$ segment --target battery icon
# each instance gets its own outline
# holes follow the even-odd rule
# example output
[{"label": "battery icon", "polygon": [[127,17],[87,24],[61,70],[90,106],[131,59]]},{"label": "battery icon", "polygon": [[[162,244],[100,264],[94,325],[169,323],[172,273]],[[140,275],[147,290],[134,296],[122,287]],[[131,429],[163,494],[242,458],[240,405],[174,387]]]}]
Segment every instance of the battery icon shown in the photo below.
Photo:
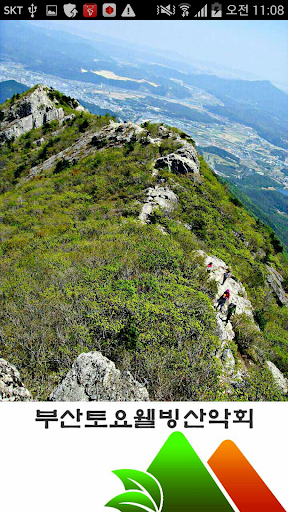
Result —
[{"label": "battery icon", "polygon": [[211,17],[222,17],[222,4],[215,2],[217,3],[212,4],[211,9]]}]

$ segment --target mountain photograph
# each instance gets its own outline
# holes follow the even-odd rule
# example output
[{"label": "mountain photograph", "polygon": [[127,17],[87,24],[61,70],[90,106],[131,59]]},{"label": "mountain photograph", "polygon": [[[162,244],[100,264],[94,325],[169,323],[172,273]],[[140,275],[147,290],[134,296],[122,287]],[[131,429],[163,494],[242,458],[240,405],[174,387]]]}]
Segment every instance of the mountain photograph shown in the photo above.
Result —
[{"label": "mountain photograph", "polygon": [[132,44],[133,31],[125,37],[119,27],[123,21],[107,22],[106,34],[97,29],[84,31],[86,21],[11,21],[0,21],[0,401],[287,401],[288,393],[288,141],[286,77],[271,66],[272,79],[263,63],[251,63],[240,54],[235,68],[228,54],[211,64],[207,47],[194,49],[192,42],[169,52],[153,45],[155,27],[148,28],[139,22],[138,44]]}]

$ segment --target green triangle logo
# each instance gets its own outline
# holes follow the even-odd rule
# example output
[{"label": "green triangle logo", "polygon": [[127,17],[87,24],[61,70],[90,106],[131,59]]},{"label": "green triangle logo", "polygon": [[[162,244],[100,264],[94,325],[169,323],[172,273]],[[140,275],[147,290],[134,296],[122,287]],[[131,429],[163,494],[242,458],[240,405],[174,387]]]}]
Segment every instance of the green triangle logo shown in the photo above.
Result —
[{"label": "green triangle logo", "polygon": [[193,510],[199,512],[221,512],[229,512],[233,511],[230,505],[198,456],[184,435],[179,432],[174,432],[168,439],[148,469],[161,483],[164,497],[164,501],[163,512],[189,512]]},{"label": "green triangle logo", "polygon": [[126,492],[109,501],[106,505],[122,512],[227,512],[233,512],[233,509],[200,459],[184,435],[178,432],[171,434],[146,472],[131,470],[121,470],[113,472],[123,481]]}]

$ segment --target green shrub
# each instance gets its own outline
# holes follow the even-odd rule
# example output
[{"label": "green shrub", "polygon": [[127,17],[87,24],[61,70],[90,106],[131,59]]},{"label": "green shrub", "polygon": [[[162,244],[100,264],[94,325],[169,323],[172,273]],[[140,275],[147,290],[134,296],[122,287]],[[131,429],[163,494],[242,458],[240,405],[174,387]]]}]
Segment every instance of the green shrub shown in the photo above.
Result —
[{"label": "green shrub", "polygon": [[259,402],[262,401],[282,401],[288,399],[280,391],[275,383],[270,371],[264,367],[255,367],[250,368],[247,376],[243,382],[242,391],[238,391],[238,397],[241,397],[242,400],[255,401]]},{"label": "green shrub", "polygon": [[241,353],[242,354],[250,355],[249,354],[254,345],[259,346],[263,345],[264,340],[262,334],[254,323],[252,318],[244,314],[236,315],[232,320],[233,327],[235,332],[235,338],[234,340],[238,346]]},{"label": "green shrub", "polygon": [[70,166],[70,162],[66,159],[65,158],[63,159],[58,161],[55,166],[53,173],[54,174],[58,174],[62,172],[65,169]]}]

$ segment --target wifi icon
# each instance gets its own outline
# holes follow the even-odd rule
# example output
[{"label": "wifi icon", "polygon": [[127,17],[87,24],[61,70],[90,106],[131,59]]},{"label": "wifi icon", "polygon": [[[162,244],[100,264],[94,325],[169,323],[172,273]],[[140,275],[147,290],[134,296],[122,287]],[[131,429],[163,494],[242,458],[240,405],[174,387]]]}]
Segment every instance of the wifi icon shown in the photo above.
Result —
[{"label": "wifi icon", "polygon": [[189,16],[189,10],[191,7],[191,5],[187,3],[183,3],[179,5],[179,7],[182,11],[182,16],[185,17]]}]

